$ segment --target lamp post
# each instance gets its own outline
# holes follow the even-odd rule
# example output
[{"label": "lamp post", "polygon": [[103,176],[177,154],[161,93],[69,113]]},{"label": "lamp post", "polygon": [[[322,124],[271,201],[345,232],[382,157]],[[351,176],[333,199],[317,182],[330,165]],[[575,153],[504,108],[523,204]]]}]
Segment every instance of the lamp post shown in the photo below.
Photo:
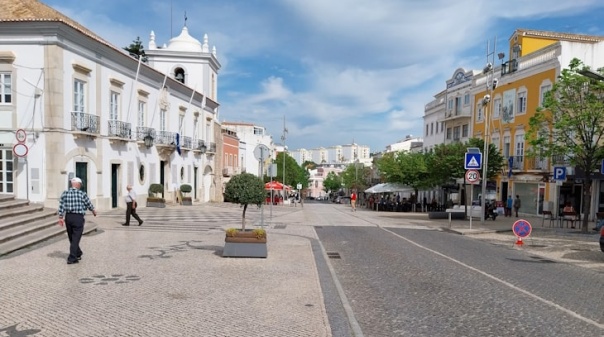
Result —
[{"label": "lamp post", "polygon": [[[286,184],[285,177],[285,159],[287,148],[285,144],[286,136],[286,135],[288,132],[288,131],[285,125],[285,115],[283,121],[283,133],[281,137],[281,138],[283,145],[283,193],[283,197],[285,197],[285,188]],[[284,202],[283,205],[285,204]]]},{"label": "lamp post", "polygon": [[[489,139],[489,128],[490,124],[489,119],[489,107],[492,101],[491,98],[492,91],[496,88],[497,81],[494,77],[494,60],[496,45],[496,37],[493,44],[493,51],[490,51],[490,43],[487,41],[487,63],[483,71],[484,76],[485,74],[486,94],[481,101],[484,108],[484,124],[483,151],[483,166],[482,177],[481,204],[481,223],[483,226],[485,222],[486,206],[486,201],[488,173]],[[491,57],[491,63],[489,60]]]}]

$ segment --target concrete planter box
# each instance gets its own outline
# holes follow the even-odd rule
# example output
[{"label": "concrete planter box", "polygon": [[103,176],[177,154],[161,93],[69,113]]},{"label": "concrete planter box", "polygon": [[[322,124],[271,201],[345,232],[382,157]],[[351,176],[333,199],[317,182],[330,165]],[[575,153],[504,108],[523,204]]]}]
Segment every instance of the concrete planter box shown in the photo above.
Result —
[{"label": "concrete planter box", "polygon": [[149,201],[147,201],[146,206],[147,207],[164,208],[165,208],[165,202]]},{"label": "concrete planter box", "polygon": [[192,206],[192,198],[190,197],[183,197],[181,201],[181,205],[186,206]]},{"label": "concrete planter box", "polygon": [[222,257],[238,257],[261,258],[267,258],[267,238],[257,238],[251,230],[239,231],[235,236],[225,236],[225,244]]}]

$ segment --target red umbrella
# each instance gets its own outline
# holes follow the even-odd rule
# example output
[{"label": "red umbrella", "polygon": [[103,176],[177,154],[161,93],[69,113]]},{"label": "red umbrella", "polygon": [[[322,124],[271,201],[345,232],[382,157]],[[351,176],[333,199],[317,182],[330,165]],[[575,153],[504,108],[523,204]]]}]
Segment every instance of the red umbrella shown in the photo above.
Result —
[{"label": "red umbrella", "polygon": [[265,189],[270,190],[270,189],[277,190],[283,190],[283,184],[277,181],[270,181],[272,182],[267,182],[265,185]]}]

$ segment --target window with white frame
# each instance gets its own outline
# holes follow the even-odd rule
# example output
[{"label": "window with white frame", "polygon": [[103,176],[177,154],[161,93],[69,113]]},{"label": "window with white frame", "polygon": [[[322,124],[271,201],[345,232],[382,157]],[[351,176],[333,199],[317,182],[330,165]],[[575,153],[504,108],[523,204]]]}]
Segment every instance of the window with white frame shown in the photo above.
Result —
[{"label": "window with white frame", "polygon": [[0,73],[0,104],[8,104],[12,103],[12,77],[10,73]]},{"label": "window with white frame", "polygon": [[446,131],[446,139],[449,140],[450,140],[452,135],[452,131],[451,128],[447,128]]},{"label": "window with white frame", "polygon": [[482,122],[484,117],[483,114],[483,107],[481,102],[477,104],[476,109],[476,119],[478,122]]},{"label": "window with white frame", "polygon": [[184,134],[185,130],[184,119],[184,115],[182,114],[180,115],[179,116],[179,132],[182,136]]},{"label": "window with white frame", "polygon": [[110,94],[110,109],[109,120],[114,121],[118,120],[119,102],[119,93],[115,92],[116,91],[111,91]]},{"label": "window with white frame", "polygon": [[464,124],[462,127],[462,137],[468,137],[469,133],[469,126],[468,124]]},{"label": "window with white frame", "polygon": [[500,140],[499,135],[493,135],[491,138],[491,142],[499,151],[500,147]]},{"label": "window with white frame", "polygon": [[524,134],[519,134],[515,135],[515,157],[516,155],[515,161],[520,162],[524,161],[523,160],[524,154]]},{"label": "window with white frame", "polygon": [[160,131],[166,131],[166,125],[167,123],[166,118],[167,113],[165,109],[161,109],[160,112],[159,116],[160,118]]},{"label": "window with white frame", "polygon": [[470,104],[470,94],[468,93],[467,92],[464,96],[464,105],[466,106]]},{"label": "window with white frame", "polygon": [[429,126],[430,125],[426,124],[426,128],[425,135],[428,136],[429,134]]},{"label": "window with white frame", "polygon": [[85,112],[85,82],[77,79],[74,80],[73,103],[73,111],[76,112]]},{"label": "window with white frame", "polygon": [[501,98],[495,98],[493,102],[493,118],[496,119],[500,118],[501,106],[501,102],[502,102]]},{"label": "window with white frame", "polygon": [[454,103],[453,99],[449,99],[448,102],[448,111],[451,111],[453,109],[453,105]]},{"label": "window with white frame", "polygon": [[434,133],[434,123],[431,123],[430,128],[430,134],[433,135]]},{"label": "window with white frame", "polygon": [[540,91],[540,99],[539,106],[543,107],[543,106],[545,99],[546,94],[552,89],[552,85],[550,84],[545,84],[541,86]]},{"label": "window with white frame", "polygon": [[455,140],[459,140],[460,138],[460,131],[461,127],[459,126],[455,126],[453,130],[453,139]]},{"label": "window with white frame", "polygon": [[518,102],[517,108],[518,114],[522,114],[526,113],[527,105],[527,92],[525,91],[521,91],[523,92],[518,92],[517,97],[517,104]]},{"label": "window with white frame", "polygon": [[140,101],[139,99],[138,104],[138,119],[137,117],[138,125],[139,127],[143,127],[145,124],[145,120],[146,104],[144,101]]},{"label": "window with white frame", "polygon": [[510,154],[511,146],[511,138],[509,135],[505,135],[503,139],[503,155],[505,158],[509,158]]}]

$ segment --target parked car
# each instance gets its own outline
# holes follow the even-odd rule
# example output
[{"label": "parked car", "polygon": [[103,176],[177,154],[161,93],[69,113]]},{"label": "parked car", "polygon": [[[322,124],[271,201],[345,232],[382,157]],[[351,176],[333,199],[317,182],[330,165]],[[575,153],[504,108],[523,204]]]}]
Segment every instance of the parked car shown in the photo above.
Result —
[{"label": "parked car", "polygon": [[600,234],[600,247],[602,252],[604,252],[604,226],[602,229],[601,227]]}]

